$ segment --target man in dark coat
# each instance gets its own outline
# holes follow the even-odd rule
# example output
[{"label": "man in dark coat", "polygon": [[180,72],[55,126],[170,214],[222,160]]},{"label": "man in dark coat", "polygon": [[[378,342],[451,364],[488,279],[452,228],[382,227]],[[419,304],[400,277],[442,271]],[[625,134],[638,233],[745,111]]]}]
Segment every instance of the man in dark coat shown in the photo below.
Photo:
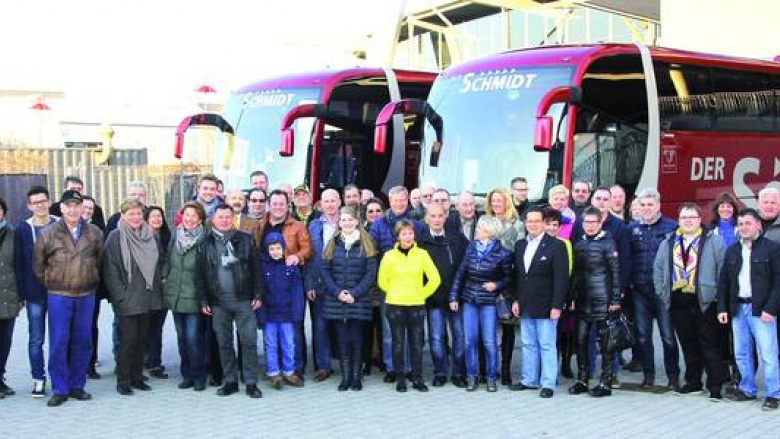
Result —
[{"label": "man in dark coat", "polygon": [[[426,301],[428,316],[430,349],[434,367],[434,378],[432,384],[435,388],[443,386],[447,380],[447,352],[451,352],[451,378],[454,385],[465,388],[465,346],[462,313],[451,312],[448,305],[448,294],[451,289],[455,273],[460,264],[469,241],[460,232],[446,229],[445,224],[447,218],[445,208],[436,202],[436,192],[432,203],[427,210],[425,219],[427,226],[419,240],[419,247],[427,250],[438,270],[442,281],[440,286]],[[446,341],[447,325],[452,335],[452,348],[448,349]]]},{"label": "man in dark coat", "polygon": [[738,401],[756,400],[757,387],[755,381],[754,348],[756,348],[762,364],[764,379],[764,410],[777,410],[780,397],[780,368],[778,361],[777,317],[780,310],[780,246],[762,235],[761,216],[753,209],[744,209],[738,213],[738,231],[740,240],[727,249],[718,287],[718,320],[723,324],[731,323],[733,329],[735,358],[742,378],[734,399]]},{"label": "man in dark coat", "polygon": [[256,248],[250,235],[235,229],[233,223],[234,217],[231,207],[222,203],[216,209],[212,222],[212,233],[204,239],[203,248],[198,261],[201,289],[199,293],[203,313],[212,316],[212,324],[217,337],[224,376],[224,384],[216,393],[222,397],[238,392],[237,361],[233,345],[233,324],[235,323],[240,336],[240,346],[243,362],[243,377],[246,384],[246,394],[252,398],[258,398],[263,395],[257,387],[259,368],[257,350],[257,323],[253,311],[261,306],[265,288],[260,276],[260,264]]}]

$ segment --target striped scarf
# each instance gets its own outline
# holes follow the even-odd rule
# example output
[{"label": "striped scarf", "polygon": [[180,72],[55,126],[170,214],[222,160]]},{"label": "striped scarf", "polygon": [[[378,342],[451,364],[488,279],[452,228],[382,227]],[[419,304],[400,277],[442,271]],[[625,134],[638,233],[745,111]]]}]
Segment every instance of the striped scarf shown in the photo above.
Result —
[{"label": "striped scarf", "polygon": [[673,261],[672,268],[672,290],[687,293],[695,293],[695,285],[698,263],[698,251],[700,246],[702,230],[700,229],[695,233],[693,238],[686,247],[683,241],[683,234],[679,228],[674,235],[674,244],[672,252]]}]

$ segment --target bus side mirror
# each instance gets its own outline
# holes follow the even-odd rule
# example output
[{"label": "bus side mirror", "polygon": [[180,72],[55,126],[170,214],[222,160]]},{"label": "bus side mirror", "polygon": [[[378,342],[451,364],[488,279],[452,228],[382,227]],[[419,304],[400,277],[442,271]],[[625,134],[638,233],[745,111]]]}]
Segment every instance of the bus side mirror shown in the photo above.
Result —
[{"label": "bus side mirror", "polygon": [[279,152],[280,156],[287,157],[292,156],[294,152],[294,132],[292,126],[297,119],[311,117],[324,117],[327,113],[327,107],[322,104],[302,104],[290,109],[284,116],[281,125],[281,143]]},{"label": "bus side mirror", "polygon": [[551,116],[542,116],[537,118],[534,133],[534,150],[538,152],[549,152],[552,148],[552,141],[553,119]]},{"label": "bus side mirror", "polygon": [[386,152],[387,144],[387,138],[388,132],[386,123],[381,125],[376,125],[375,129],[374,144],[374,152],[383,156]]},{"label": "bus side mirror", "polygon": [[279,153],[281,157],[291,157],[294,153],[294,132],[292,128],[284,128],[281,133],[281,145]]}]

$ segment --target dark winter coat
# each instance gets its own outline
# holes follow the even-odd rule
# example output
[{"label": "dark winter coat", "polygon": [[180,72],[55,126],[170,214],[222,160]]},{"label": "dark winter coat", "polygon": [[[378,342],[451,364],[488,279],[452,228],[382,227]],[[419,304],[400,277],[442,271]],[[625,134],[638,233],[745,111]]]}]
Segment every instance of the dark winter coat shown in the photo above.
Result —
[{"label": "dark winter coat", "polygon": [[[492,246],[483,257],[479,256],[475,240],[470,243],[455,275],[449,297],[450,301],[460,300],[464,303],[469,303],[479,305],[495,305],[497,295],[503,293],[509,288],[512,277],[512,252],[502,246],[498,240],[494,238]],[[493,292],[486,291],[482,285],[487,282],[493,282],[497,285]]]},{"label": "dark winter coat", "polygon": [[[377,257],[367,257],[360,241],[355,242],[348,251],[342,239],[337,235],[332,258],[323,260],[322,277],[325,287],[323,292],[325,296],[324,313],[326,319],[333,320],[339,320],[352,319],[370,321],[372,317],[372,310],[369,292],[376,280],[377,268]],[[342,290],[347,290],[355,299],[354,303],[347,305],[336,298]]]},{"label": "dark winter coat", "polygon": [[631,282],[635,290],[648,294],[654,293],[653,270],[654,261],[658,250],[662,242],[670,236],[677,229],[677,223],[672,219],[662,216],[659,220],[652,224],[646,224],[635,221],[628,226],[630,238],[632,259]]},{"label": "dark winter coat", "polygon": [[609,232],[603,231],[592,237],[585,234],[574,246],[574,274],[576,310],[578,317],[587,321],[596,321],[606,318],[609,306],[621,303],[621,291],[619,279],[619,261],[615,241]]},{"label": "dark winter coat", "polygon": [[[752,297],[752,306],[753,316],[760,316],[763,311],[776,317],[780,311],[780,245],[762,236],[753,242],[750,257],[750,278]],[[738,299],[739,293],[739,273],[744,262],[742,258],[742,245],[739,241],[727,249],[720,275],[720,279],[718,287],[718,313],[728,313],[733,317],[736,313],[739,303]]]},{"label": "dark winter coat", "polygon": [[17,285],[14,267],[14,250],[15,244],[14,229],[8,224],[0,230],[0,319],[10,319],[14,318],[18,315],[20,299],[17,290]]},{"label": "dark winter coat", "polygon": [[[152,290],[147,290],[146,283],[138,265],[133,260],[131,281],[128,285],[128,275],[122,257],[120,246],[120,229],[116,229],[109,234],[105,244],[101,268],[101,275],[103,279],[115,314],[119,316],[128,316],[144,314],[162,308],[162,287],[161,276],[164,260],[161,256],[158,259]],[[155,237],[159,254],[164,253],[159,238]]]},{"label": "dark winter coat", "polygon": [[[14,234],[15,246],[14,250],[15,256],[15,270],[17,286],[17,290],[22,300],[39,304],[45,304],[47,300],[47,289],[37,278],[34,273],[33,266],[33,251],[35,240],[33,237],[34,227],[29,219],[18,223]],[[57,219],[53,218],[52,222],[45,227],[55,223]]]},{"label": "dark winter coat", "polygon": [[257,314],[259,322],[303,322],[305,305],[304,290],[300,267],[286,265],[285,259],[274,260],[264,254],[262,268],[263,280],[266,286],[266,292],[265,301]]},{"label": "dark winter coat", "polygon": [[462,261],[469,243],[465,236],[461,232],[454,230],[446,230],[444,236],[435,238],[430,234],[430,229],[426,227],[419,241],[420,248],[427,250],[437,269],[441,278],[441,284],[434,293],[433,295],[428,298],[426,304],[430,307],[444,307],[448,306],[449,298],[449,294],[452,288],[455,275]]},{"label": "dark winter coat", "polygon": [[[236,292],[236,298],[240,301],[262,300],[265,293],[265,286],[261,278],[261,263],[252,236],[242,231],[235,231],[230,240],[234,250],[235,256],[239,261],[232,265],[232,270]],[[204,238],[198,260],[198,298],[202,306],[219,306],[220,286],[218,276],[218,271],[221,264],[222,256],[217,249],[216,238],[212,232]]]}]

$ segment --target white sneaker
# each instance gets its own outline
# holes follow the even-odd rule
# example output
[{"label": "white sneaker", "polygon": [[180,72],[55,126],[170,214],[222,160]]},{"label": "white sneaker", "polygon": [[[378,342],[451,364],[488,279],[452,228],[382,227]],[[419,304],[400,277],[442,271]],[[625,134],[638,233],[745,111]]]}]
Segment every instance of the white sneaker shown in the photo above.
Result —
[{"label": "white sneaker", "polygon": [[46,396],[46,384],[45,380],[34,380],[33,383],[32,398],[42,398]]}]

